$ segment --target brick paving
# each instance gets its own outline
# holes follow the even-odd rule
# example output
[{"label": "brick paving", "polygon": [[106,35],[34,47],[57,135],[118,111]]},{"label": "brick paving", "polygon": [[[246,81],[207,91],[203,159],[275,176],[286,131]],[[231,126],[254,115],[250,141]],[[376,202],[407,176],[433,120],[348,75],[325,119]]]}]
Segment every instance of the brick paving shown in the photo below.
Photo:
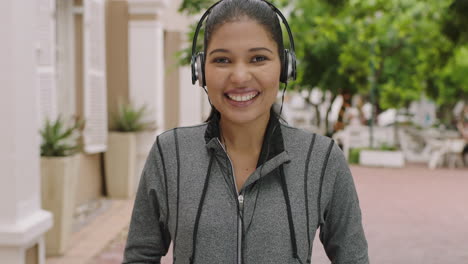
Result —
[{"label": "brick paving", "polygon": [[[69,245],[64,256],[58,257],[50,257],[46,259],[46,264],[87,264],[92,260],[94,256],[103,254],[110,249],[108,245],[123,236],[119,236],[128,225],[133,205],[133,200],[112,200],[109,208],[98,216],[85,226],[78,231],[72,234]],[[123,253],[113,253],[121,255]],[[113,263],[120,263],[118,262],[110,262]]]},{"label": "brick paving", "polygon": [[[368,240],[371,262],[381,264],[468,264],[468,169],[444,169],[430,170],[423,166],[408,166],[404,169],[379,169],[359,167],[352,167],[363,213],[363,222]],[[319,261],[315,263],[328,263]]]},{"label": "brick paving", "polygon": [[[409,165],[403,169],[393,169],[371,168],[356,166],[351,167],[354,176],[363,215],[363,222],[369,245],[369,252],[371,263],[384,264],[468,264],[468,169],[445,169],[429,170],[425,166],[415,165]],[[113,231],[114,237],[87,259],[82,257],[81,262],[73,256],[63,263],[106,264],[121,264],[122,257],[131,209],[130,201],[126,201],[126,206],[122,205],[117,219],[108,218],[116,213],[110,213],[105,222],[96,223],[88,229],[98,231],[101,226],[111,225],[118,220],[120,227],[126,220],[126,224],[117,232]],[[323,264],[330,263],[317,236],[314,242],[312,264]],[[172,264],[170,251],[161,263],[165,264]],[[86,244],[86,236],[82,236],[81,242],[75,238],[75,243]],[[110,210],[115,210],[119,207],[113,206]],[[106,233],[101,229],[102,236]],[[52,262],[46,262],[56,264],[60,262]]]}]

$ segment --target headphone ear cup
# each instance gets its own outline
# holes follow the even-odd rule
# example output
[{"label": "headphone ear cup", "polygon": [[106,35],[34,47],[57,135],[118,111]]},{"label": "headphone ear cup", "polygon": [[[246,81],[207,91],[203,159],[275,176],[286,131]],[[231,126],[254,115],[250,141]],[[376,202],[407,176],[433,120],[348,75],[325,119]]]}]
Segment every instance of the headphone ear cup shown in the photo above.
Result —
[{"label": "headphone ear cup", "polygon": [[197,72],[197,62],[196,55],[192,55],[191,62],[191,68],[192,84],[194,85],[198,79]]},{"label": "headphone ear cup", "polygon": [[204,60],[204,52],[200,52],[196,55],[195,70],[196,76],[200,87],[205,87],[205,74],[204,69],[205,65]]},{"label": "headphone ear cup", "polygon": [[297,64],[296,57],[294,51],[290,52],[288,50],[291,61],[289,63],[290,71],[289,76],[290,80],[296,80],[297,74],[297,70],[296,66]]},{"label": "headphone ear cup", "polygon": [[204,52],[199,52],[198,56],[199,66],[200,64],[199,70],[199,74],[200,78],[199,80],[199,84],[201,87],[205,87],[206,86],[205,71],[205,57]]},{"label": "headphone ear cup", "polygon": [[295,55],[292,51],[292,54],[288,49],[284,49],[284,60],[281,71],[281,75],[280,80],[281,82],[286,84],[289,80],[295,80],[296,78],[296,60]]},{"label": "headphone ear cup", "polygon": [[281,66],[280,82],[285,83],[287,83],[288,78],[289,60],[289,51],[286,49],[285,48],[283,55],[283,62]]}]

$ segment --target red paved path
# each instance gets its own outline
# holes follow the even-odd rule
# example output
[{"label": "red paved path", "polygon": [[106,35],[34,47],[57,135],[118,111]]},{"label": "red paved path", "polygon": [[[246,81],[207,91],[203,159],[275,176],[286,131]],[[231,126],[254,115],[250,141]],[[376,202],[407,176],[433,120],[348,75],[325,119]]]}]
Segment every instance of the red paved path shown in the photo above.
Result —
[{"label": "red paved path", "polygon": [[[369,245],[369,251],[371,263],[376,264],[468,264],[468,169],[440,169],[432,171],[422,166],[411,165],[404,169],[383,169],[356,167],[351,168],[354,176],[363,214],[363,222]],[[95,263],[104,264],[115,264],[120,263],[124,243],[120,241],[98,256]],[[330,263],[325,254],[317,236],[314,242],[312,264],[318,264]],[[172,264],[169,254],[163,264]]]}]

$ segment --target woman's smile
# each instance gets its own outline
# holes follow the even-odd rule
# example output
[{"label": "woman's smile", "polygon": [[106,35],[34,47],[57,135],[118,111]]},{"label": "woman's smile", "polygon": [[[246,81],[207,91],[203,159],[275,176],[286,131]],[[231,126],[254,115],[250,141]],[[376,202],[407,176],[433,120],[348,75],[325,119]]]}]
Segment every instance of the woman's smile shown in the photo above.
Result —
[{"label": "woman's smile", "polygon": [[234,90],[236,91],[231,91],[224,94],[228,103],[235,107],[246,107],[254,103],[255,101],[261,93],[259,91],[251,90]]}]

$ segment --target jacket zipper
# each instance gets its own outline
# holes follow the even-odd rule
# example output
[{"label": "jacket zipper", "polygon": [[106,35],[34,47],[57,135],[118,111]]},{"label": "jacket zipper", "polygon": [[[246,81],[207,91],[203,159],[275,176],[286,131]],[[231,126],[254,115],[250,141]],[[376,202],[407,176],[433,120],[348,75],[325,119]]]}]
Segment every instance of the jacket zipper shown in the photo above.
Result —
[{"label": "jacket zipper", "polygon": [[[240,215],[238,217],[238,264],[242,264],[242,244],[243,228],[242,221]],[[239,205],[239,211],[242,212],[243,212],[244,202],[244,198],[242,194],[241,193],[238,197]]]},{"label": "jacket zipper", "polygon": [[237,213],[238,219],[238,246],[237,244],[238,250],[237,256],[238,260],[238,264],[242,264],[242,245],[243,227],[241,217],[241,213],[243,212],[244,202],[244,195],[240,194],[237,186],[234,171],[233,164],[226,150],[221,142],[217,139],[219,143],[224,151],[230,162],[233,179],[237,195],[238,195],[238,203],[239,209]]}]

